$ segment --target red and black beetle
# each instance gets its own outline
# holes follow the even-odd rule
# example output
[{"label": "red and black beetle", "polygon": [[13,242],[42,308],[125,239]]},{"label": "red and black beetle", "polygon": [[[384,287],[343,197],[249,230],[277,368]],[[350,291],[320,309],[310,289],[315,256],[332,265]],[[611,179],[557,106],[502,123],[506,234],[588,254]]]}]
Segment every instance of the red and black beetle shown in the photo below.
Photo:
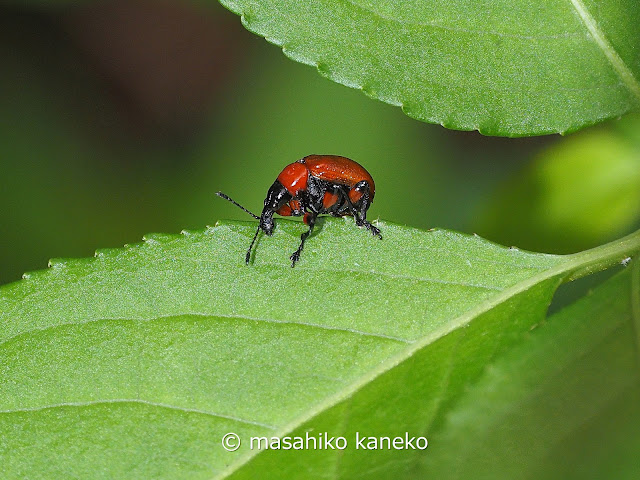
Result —
[{"label": "red and black beetle", "polygon": [[357,225],[366,227],[373,235],[382,238],[380,230],[366,220],[366,213],[374,198],[375,186],[373,179],[366,169],[356,162],[346,157],[334,155],[309,155],[285,167],[268,191],[261,215],[257,216],[220,191],[217,195],[235,204],[260,222],[246,255],[245,262],[249,264],[252,248],[261,229],[270,237],[273,233],[274,226],[273,213],[283,216],[303,216],[303,221],[310,228],[301,235],[301,242],[298,248],[290,257],[293,268],[300,257],[305,241],[313,230],[317,216],[321,214],[329,214],[336,217],[353,216]]}]

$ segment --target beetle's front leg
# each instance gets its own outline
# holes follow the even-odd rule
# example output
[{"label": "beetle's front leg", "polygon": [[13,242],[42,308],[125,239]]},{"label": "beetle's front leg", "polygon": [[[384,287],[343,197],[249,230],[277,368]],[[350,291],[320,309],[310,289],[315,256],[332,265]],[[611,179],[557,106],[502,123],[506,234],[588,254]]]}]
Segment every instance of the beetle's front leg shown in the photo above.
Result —
[{"label": "beetle's front leg", "polygon": [[304,200],[297,198],[292,198],[289,202],[285,204],[276,211],[277,214],[281,216],[299,216],[304,215],[305,209],[305,205]]},{"label": "beetle's front leg", "polygon": [[304,247],[304,243],[311,233],[314,227],[317,216],[317,214],[313,212],[305,212],[303,219],[304,223],[308,225],[309,229],[301,235],[301,242],[298,248],[290,257],[292,264],[292,268],[295,267],[296,262],[299,261],[301,253]]}]

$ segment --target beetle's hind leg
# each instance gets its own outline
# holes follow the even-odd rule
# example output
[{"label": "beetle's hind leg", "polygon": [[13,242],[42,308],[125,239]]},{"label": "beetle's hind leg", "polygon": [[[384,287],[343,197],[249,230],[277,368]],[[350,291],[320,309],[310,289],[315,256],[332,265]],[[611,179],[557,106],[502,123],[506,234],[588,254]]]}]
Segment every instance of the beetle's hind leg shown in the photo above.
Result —
[{"label": "beetle's hind leg", "polygon": [[357,183],[349,192],[347,196],[347,200],[351,213],[354,217],[357,226],[365,226],[373,235],[382,239],[380,229],[370,223],[366,218],[366,213],[371,203],[370,194],[370,184],[364,180]]},{"label": "beetle's hind leg", "polygon": [[[372,234],[372,235],[376,236],[380,239],[382,239],[382,237],[380,229],[375,226],[368,221],[364,218],[362,219],[358,219],[356,216],[356,225],[366,227]],[[357,221],[360,220],[360,223]]]}]

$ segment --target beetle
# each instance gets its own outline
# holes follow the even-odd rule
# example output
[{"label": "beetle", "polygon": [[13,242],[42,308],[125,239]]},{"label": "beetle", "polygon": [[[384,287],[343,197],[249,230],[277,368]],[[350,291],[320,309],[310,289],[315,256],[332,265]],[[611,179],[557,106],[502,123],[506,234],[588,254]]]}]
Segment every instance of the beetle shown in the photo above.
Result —
[{"label": "beetle", "polygon": [[249,263],[252,249],[261,229],[268,236],[273,235],[274,225],[273,215],[288,216],[303,216],[303,222],[310,228],[301,235],[300,245],[290,257],[292,268],[299,259],[306,240],[312,232],[318,215],[327,214],[337,217],[353,216],[357,226],[366,228],[375,236],[382,239],[381,231],[366,219],[366,213],[374,199],[375,187],[373,179],[367,170],[356,162],[346,157],[335,155],[309,155],[284,167],[268,191],[261,215],[257,216],[220,191],[216,194],[236,205],[259,221],[258,227],[246,254],[245,263]]}]

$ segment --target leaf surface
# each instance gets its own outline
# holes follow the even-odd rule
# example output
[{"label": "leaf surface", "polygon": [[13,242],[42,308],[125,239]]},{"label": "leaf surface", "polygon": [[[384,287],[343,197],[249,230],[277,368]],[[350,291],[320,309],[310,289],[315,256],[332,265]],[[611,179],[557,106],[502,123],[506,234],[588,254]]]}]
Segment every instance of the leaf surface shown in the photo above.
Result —
[{"label": "leaf surface", "polygon": [[334,81],[361,90],[370,97],[401,107],[406,114],[416,119],[460,130],[477,130],[486,135],[519,136],[572,131],[628,112],[640,106],[640,52],[636,47],[640,39],[640,5],[633,0],[510,1],[441,0],[338,0],[221,0],[222,4],[242,17],[245,27],[282,48],[290,59],[317,67],[320,73]]},{"label": "leaf surface", "polygon": [[[555,289],[563,279],[612,264],[640,249],[638,233],[599,249],[565,257],[528,253],[495,245],[477,237],[439,230],[425,232],[380,221],[384,241],[354,227],[352,219],[326,219],[309,240],[299,265],[291,269],[287,260],[304,228],[300,223],[280,221],[274,237],[260,237],[251,266],[244,266],[244,253],[255,230],[252,223],[222,223],[203,232],[185,232],[183,236],[151,235],[140,245],[100,252],[91,260],[53,260],[49,271],[36,272],[0,290],[0,452],[5,478],[100,477],[163,478],[220,478],[252,471],[303,478],[325,474],[328,461],[337,477],[361,471],[376,471],[385,476],[411,472],[424,452],[386,451],[374,456],[351,448],[342,451],[262,452],[250,449],[250,436],[280,436],[303,431],[350,435],[356,427],[368,435],[427,434],[446,427],[447,413],[483,374],[486,365],[525,339],[543,318]],[[235,431],[243,442],[239,450],[227,453],[220,444],[223,434]]]},{"label": "leaf surface", "polygon": [[640,423],[640,358],[638,351],[640,316],[640,265],[636,261],[632,268],[627,268],[572,305],[553,315],[524,342],[487,368],[482,378],[462,398],[443,426],[437,450],[422,459],[423,474],[428,476],[456,465],[449,478],[604,478],[636,478],[640,472],[636,455],[627,453],[640,445],[636,433]]}]

